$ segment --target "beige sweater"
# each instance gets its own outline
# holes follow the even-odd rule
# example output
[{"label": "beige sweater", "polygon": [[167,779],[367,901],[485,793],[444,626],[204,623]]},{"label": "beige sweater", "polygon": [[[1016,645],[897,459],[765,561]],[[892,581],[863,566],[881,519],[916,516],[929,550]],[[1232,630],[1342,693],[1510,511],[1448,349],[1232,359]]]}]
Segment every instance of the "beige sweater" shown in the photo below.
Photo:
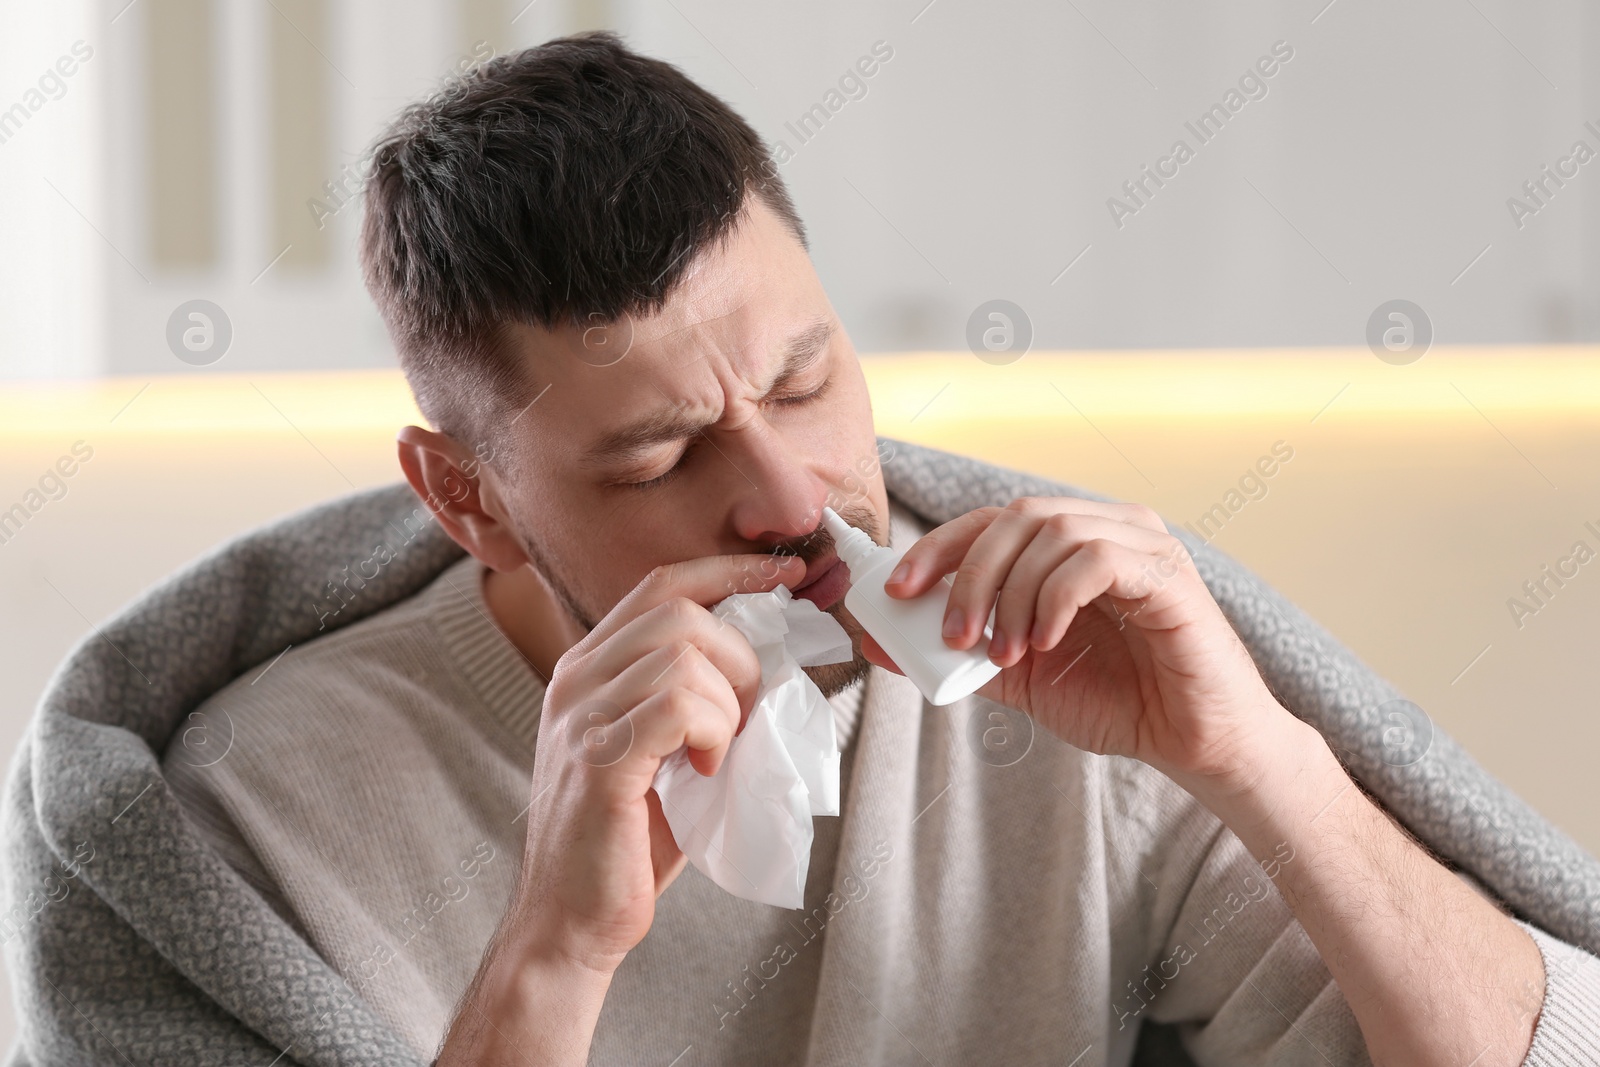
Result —
[{"label": "beige sweater", "polygon": [[[1026,717],[975,697],[933,709],[904,678],[875,668],[863,683],[833,698],[843,748],[843,816],[818,818],[804,911],[792,912],[731,897],[689,866],[660,899],[653,928],[616,974],[593,1039],[593,1064],[1051,1063],[1081,1067],[1127,1063],[1143,1019],[1184,1023],[1189,1051],[1202,1065],[1369,1063],[1352,1011],[1264,871],[1217,819],[1162,775],[1133,760],[1089,754],[1032,731]],[[482,567],[468,556],[411,599],[302,647],[221,689],[176,735],[163,763],[172,787],[200,829],[384,1018],[430,1058],[506,906],[521,857],[543,682],[492,622],[482,596]],[[890,525],[894,545],[924,532],[897,504]]]}]

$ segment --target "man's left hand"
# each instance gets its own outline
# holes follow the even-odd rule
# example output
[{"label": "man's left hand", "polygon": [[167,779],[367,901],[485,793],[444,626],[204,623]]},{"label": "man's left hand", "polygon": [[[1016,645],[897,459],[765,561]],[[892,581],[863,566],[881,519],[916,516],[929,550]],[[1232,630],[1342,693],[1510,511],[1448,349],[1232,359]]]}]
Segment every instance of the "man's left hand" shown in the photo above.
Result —
[{"label": "man's left hand", "polygon": [[[1209,807],[1263,865],[1283,847],[1318,860],[1282,865],[1275,883],[1342,990],[1359,993],[1349,999],[1374,1063],[1511,1065],[1524,1062],[1546,992],[1541,949],[1510,917],[1423,851],[1354,784],[1320,735],[1277,703],[1183,547],[1147,506],[1044,497],[974,511],[932,530],[907,553],[908,574],[884,586],[892,596],[913,597],[955,572],[945,618],[956,620],[950,646],[972,648],[992,608],[996,610],[991,658],[1005,667],[978,694],[1025,711],[1066,742],[1086,750],[1132,756],[1168,774]],[[1449,980],[1419,980],[1415,961],[1448,945],[1455,971]],[[891,667],[881,648],[865,636],[863,652],[876,664]]]},{"label": "man's left hand", "polygon": [[[1022,498],[1005,507],[984,507],[931,530],[910,549],[884,589],[900,599],[920,595],[952,571],[954,576],[945,615],[945,643],[956,649],[977,645],[992,608],[996,612],[988,656],[1004,669],[977,694],[1024,711],[1060,738],[1084,750],[1134,757],[1168,773],[1226,780],[1250,770],[1251,740],[1287,714],[1271,695],[1247,651],[1211,595],[1186,549],[1149,506],[1064,498]],[[875,664],[896,669],[880,646],[864,635],[864,654]]]}]

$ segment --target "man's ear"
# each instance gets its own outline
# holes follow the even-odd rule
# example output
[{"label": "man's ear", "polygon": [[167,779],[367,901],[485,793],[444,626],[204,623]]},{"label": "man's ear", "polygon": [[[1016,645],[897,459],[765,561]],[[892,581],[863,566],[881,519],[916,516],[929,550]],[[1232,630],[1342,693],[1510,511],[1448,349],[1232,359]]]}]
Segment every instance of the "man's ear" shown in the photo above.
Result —
[{"label": "man's ear", "polygon": [[505,508],[492,485],[485,485],[484,463],[450,436],[413,425],[402,428],[397,435],[398,458],[407,480],[450,537],[480,561],[496,571],[512,572],[530,563],[519,537],[508,523]]}]

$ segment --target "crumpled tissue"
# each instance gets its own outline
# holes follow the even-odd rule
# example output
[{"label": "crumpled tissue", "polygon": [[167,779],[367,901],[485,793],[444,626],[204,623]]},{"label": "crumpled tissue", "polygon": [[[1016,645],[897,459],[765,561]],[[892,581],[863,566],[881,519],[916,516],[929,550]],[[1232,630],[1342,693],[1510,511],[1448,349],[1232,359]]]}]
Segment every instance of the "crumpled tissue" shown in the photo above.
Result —
[{"label": "crumpled tissue", "polygon": [[807,600],[794,598],[786,586],[769,591],[731,595],[713,607],[713,614],[739,630],[750,642],[760,661],[761,679],[755,704],[716,774],[708,778],[691,767],[684,748],[662,761],[653,783],[676,842],[691,863],[723,889],[739,897],[786,908],[801,909],[813,837],[813,816],[840,814],[840,755],[832,708],[820,690],[800,668],[847,661],[854,655],[850,638],[836,620]]}]

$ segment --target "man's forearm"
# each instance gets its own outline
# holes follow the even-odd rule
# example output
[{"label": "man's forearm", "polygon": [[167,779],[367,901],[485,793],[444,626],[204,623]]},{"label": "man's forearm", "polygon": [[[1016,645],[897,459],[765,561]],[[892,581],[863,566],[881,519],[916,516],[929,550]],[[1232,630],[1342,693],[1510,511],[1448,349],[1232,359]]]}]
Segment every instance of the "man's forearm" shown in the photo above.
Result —
[{"label": "man's forearm", "polygon": [[578,963],[557,961],[528,945],[496,939],[464,997],[435,1063],[439,1067],[581,1067],[585,1062],[611,977]]},{"label": "man's forearm", "polygon": [[1514,922],[1428,855],[1354,784],[1318,732],[1285,711],[1265,735],[1250,762],[1257,772],[1252,783],[1178,780],[1228,825],[1257,859],[1266,859],[1285,842],[1294,849],[1295,861],[1282,867],[1277,886],[1322,957],[1357,1018],[1375,1064],[1517,1067],[1527,1055],[1543,995],[1544,969],[1538,946]]}]

